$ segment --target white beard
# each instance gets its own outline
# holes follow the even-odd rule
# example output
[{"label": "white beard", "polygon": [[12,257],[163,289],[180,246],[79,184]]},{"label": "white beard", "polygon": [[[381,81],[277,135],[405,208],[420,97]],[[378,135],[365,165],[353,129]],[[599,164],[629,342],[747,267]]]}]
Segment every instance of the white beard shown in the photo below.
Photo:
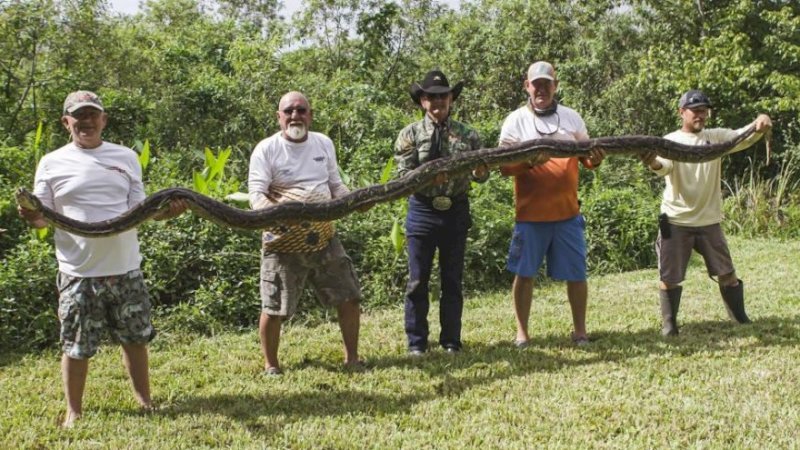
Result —
[{"label": "white beard", "polygon": [[286,135],[292,140],[299,141],[305,138],[307,134],[307,127],[303,124],[290,124],[285,131]]}]

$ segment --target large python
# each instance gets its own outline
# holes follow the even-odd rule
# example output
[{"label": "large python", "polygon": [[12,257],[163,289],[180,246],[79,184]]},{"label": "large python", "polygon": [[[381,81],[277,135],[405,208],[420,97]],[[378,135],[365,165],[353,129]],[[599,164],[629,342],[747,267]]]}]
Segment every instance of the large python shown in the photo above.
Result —
[{"label": "large python", "polygon": [[642,136],[603,137],[578,142],[549,139],[535,139],[512,145],[460,153],[425,163],[401,177],[380,185],[374,185],[355,190],[342,197],[318,203],[288,202],[258,210],[244,210],[233,207],[186,188],[169,188],[154,193],[138,206],[115,218],[99,222],[87,223],[72,219],[43,206],[39,199],[23,188],[16,191],[17,202],[23,208],[41,211],[45,219],[57,227],[74,234],[87,237],[100,237],[113,235],[135,227],[150,219],[174,199],[183,199],[188,202],[192,211],[199,216],[225,227],[256,230],[283,224],[307,221],[331,221],[376,204],[404,197],[429,184],[441,173],[461,173],[482,165],[492,167],[525,161],[542,152],[552,157],[575,157],[588,156],[593,149],[604,150],[608,155],[623,154],[641,155],[650,151],[670,160],[686,162],[703,162],[719,158],[755,132],[752,126],[735,139],[724,143],[696,146],[684,145],[658,137]]}]

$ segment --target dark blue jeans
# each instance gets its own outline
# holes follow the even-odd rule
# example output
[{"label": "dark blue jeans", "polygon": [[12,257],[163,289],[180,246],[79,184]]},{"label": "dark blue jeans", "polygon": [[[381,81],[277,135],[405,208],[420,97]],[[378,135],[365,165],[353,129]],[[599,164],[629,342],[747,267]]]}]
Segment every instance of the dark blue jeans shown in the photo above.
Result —
[{"label": "dark blue jeans", "polygon": [[439,249],[439,262],[441,285],[441,294],[439,315],[441,327],[439,342],[442,347],[461,348],[461,321],[463,306],[462,281],[467,233],[471,225],[469,203],[465,195],[454,203],[448,211],[439,211],[432,208],[428,202],[423,202],[412,196],[409,200],[409,206],[406,221],[406,233],[409,262],[409,277],[405,297],[405,330],[407,335],[409,349],[427,350],[429,329],[427,317],[429,310],[429,284],[435,250]]}]

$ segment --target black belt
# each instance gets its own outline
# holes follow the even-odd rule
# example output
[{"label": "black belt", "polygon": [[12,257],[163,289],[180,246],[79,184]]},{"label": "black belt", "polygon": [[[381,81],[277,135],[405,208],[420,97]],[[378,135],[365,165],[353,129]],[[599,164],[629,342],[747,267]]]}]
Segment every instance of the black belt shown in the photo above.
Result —
[{"label": "black belt", "polygon": [[450,209],[453,204],[467,201],[468,197],[466,193],[459,194],[452,196],[437,196],[431,197],[416,193],[413,195],[416,200],[439,211],[446,211]]}]

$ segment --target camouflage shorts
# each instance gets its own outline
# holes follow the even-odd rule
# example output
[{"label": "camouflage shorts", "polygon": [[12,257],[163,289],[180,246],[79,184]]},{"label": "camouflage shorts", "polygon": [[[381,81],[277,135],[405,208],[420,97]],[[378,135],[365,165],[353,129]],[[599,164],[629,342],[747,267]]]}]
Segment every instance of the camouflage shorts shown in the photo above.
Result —
[{"label": "camouflage shorts", "polygon": [[271,315],[290,317],[296,312],[301,294],[306,281],[310,282],[320,302],[325,305],[337,307],[347,301],[359,301],[362,295],[352,262],[345,252],[338,238],[334,237],[324,249],[315,252],[303,253],[275,253],[262,249],[260,294],[262,301],[262,312]]},{"label": "camouflage shorts", "polygon": [[60,295],[58,313],[61,324],[61,339],[63,351],[68,357],[76,359],[86,359],[96,354],[103,331],[107,329],[114,340],[123,344],[142,344],[150,342],[157,334],[150,321],[151,306],[147,289],[141,271],[137,269],[123,275],[85,278],[72,276],[59,272],[57,279],[57,284]]}]

